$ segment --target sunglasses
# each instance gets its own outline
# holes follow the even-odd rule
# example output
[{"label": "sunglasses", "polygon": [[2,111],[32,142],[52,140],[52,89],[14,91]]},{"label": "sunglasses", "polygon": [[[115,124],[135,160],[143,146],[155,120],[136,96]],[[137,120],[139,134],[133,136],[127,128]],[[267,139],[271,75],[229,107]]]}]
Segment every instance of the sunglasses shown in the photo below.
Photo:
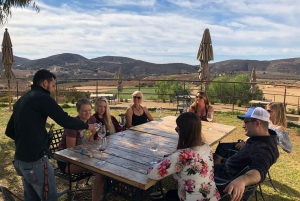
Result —
[{"label": "sunglasses", "polygon": [[176,127],[175,130],[178,134],[179,131],[179,127]]},{"label": "sunglasses", "polygon": [[201,96],[196,96],[196,98],[203,99],[203,97]]},{"label": "sunglasses", "polygon": [[137,96],[133,96],[134,99],[139,99],[140,101],[141,97]]},{"label": "sunglasses", "polygon": [[268,113],[271,113],[273,111],[271,110],[267,110]]}]

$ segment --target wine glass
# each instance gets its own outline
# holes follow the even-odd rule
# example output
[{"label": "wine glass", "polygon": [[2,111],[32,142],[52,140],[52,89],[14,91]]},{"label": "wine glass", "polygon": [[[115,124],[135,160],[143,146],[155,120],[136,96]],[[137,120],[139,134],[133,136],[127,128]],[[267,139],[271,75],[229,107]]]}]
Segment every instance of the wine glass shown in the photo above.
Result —
[{"label": "wine glass", "polygon": [[157,163],[158,162],[154,161],[154,153],[158,150],[159,144],[159,139],[157,138],[154,139],[154,138],[150,139],[149,140],[149,148],[152,152],[152,162],[151,160],[150,165],[153,165]]},{"label": "wine glass", "polygon": [[162,114],[162,108],[161,107],[157,107],[156,110],[156,114],[158,118],[158,120],[157,118],[158,123],[162,120],[160,118]]},{"label": "wine glass", "polygon": [[103,152],[106,148],[107,146],[107,142],[105,137],[104,137],[99,140],[100,142],[98,149],[99,150],[101,154],[100,161],[96,163],[99,165],[102,165],[106,163],[107,162],[103,160]]},{"label": "wine glass", "polygon": [[103,139],[105,137],[106,133],[106,129],[105,125],[102,125],[97,132],[98,135],[100,139]]},{"label": "wine glass", "polygon": [[[214,121],[213,120],[213,113],[211,112],[207,112],[207,114],[206,118],[208,122]],[[206,129],[210,130],[213,128],[209,127]]]},{"label": "wine glass", "polygon": [[121,134],[124,135],[123,132],[123,128],[126,124],[126,119],[124,114],[120,114],[119,117],[119,125],[120,125],[122,129]]}]

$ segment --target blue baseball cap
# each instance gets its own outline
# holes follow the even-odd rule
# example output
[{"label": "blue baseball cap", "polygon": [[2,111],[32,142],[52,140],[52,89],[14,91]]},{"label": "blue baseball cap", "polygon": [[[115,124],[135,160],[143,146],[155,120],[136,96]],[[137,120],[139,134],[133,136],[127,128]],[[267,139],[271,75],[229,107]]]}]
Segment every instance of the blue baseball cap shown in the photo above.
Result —
[{"label": "blue baseball cap", "polygon": [[246,118],[262,120],[263,121],[269,122],[270,114],[264,109],[260,107],[251,107],[245,115],[238,115],[237,118],[242,119],[242,120]]}]

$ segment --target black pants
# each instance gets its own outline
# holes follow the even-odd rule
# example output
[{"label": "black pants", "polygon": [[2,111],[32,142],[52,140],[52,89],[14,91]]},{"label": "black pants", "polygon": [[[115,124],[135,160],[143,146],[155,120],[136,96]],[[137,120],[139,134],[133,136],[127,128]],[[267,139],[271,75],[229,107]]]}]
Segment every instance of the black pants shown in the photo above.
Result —
[{"label": "black pants", "polygon": [[174,189],[167,191],[166,196],[163,198],[159,199],[155,199],[155,201],[180,201],[178,195],[178,189]]},{"label": "black pants", "polygon": [[218,156],[219,157],[223,158],[227,158],[229,157],[228,155],[228,151],[229,149],[238,151],[240,149],[236,149],[235,147],[237,143],[238,142],[230,142],[228,143],[219,143],[214,154]]}]

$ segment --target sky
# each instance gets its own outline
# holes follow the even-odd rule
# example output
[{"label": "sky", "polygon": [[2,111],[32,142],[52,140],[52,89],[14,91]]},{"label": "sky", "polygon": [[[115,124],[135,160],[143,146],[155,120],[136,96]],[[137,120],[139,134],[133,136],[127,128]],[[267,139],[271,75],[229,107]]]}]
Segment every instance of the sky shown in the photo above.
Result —
[{"label": "sky", "polygon": [[207,27],[210,31],[214,54],[214,62],[236,59],[271,60],[278,59],[300,57],[300,17],[299,12],[300,0],[80,0],[40,0],[35,2],[40,9],[38,14],[31,8],[12,8],[12,16],[5,25],[0,28],[4,32],[7,27],[12,41],[14,55],[30,59],[38,59],[48,57],[56,54],[67,53],[79,54],[89,59],[104,56],[122,56],[154,63],[185,63],[195,65],[200,64],[196,58],[203,33]]}]

